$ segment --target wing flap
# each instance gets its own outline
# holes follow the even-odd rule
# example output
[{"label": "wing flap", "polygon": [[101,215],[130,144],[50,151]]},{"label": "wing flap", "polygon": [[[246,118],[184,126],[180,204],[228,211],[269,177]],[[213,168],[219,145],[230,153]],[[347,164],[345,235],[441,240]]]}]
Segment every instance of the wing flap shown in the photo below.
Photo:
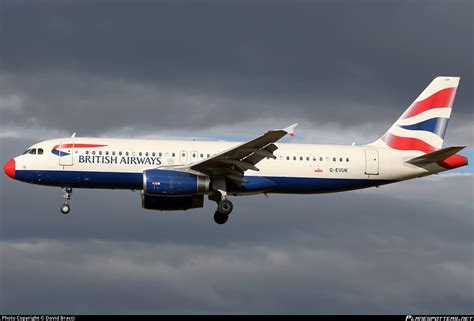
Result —
[{"label": "wing flap", "polygon": [[[255,165],[256,164],[266,157],[273,158],[273,159],[277,158],[273,155],[273,152],[277,150],[279,148],[274,144],[272,143],[259,150],[264,153],[258,153],[254,152],[254,153],[245,158],[245,161]],[[268,153],[268,156],[265,155]]]},{"label": "wing flap", "polygon": [[288,134],[294,136],[294,130],[297,125],[297,123],[282,129],[271,130],[260,136],[248,142],[235,146],[212,157],[190,165],[190,169],[204,173],[211,176],[225,176],[239,183],[243,182],[242,178],[246,170],[251,170],[258,171],[256,164],[265,158],[275,158],[273,152],[279,148],[274,143]]}]

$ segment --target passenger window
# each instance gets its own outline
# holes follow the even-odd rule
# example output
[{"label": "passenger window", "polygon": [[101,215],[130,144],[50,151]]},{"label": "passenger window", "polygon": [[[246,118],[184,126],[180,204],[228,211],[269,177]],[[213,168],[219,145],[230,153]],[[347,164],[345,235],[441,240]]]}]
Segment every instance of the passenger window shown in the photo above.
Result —
[{"label": "passenger window", "polygon": [[297,160],[297,157],[295,156],[293,156],[293,160]]},{"label": "passenger window", "polygon": [[300,161],[304,160],[302,159],[304,158],[300,156]]},{"label": "passenger window", "polygon": [[349,158],[346,158],[346,162],[349,162]]},{"label": "passenger window", "polygon": [[288,156],[285,158],[288,160],[290,160],[290,157]]},{"label": "passenger window", "polygon": [[336,162],[336,158],[334,157],[333,156],[333,161]]},{"label": "passenger window", "polygon": [[145,156],[147,156],[148,158],[149,154],[148,151],[147,153],[146,151]]},{"label": "passenger window", "polygon": [[98,154],[101,155],[102,155],[102,151],[99,151]]},{"label": "passenger window", "polygon": [[106,150],[105,155],[109,155],[109,152],[107,151]]},{"label": "passenger window", "polygon": [[152,152],[152,157],[155,157],[156,155],[156,153],[154,152]]},{"label": "passenger window", "polygon": [[175,157],[175,153],[172,153],[172,157]]},{"label": "passenger window", "polygon": [[201,158],[203,158],[203,154],[201,152],[200,157]]},{"label": "passenger window", "polygon": [[93,149],[92,154],[93,155],[95,155],[95,151]]},{"label": "passenger window", "polygon": [[158,155],[160,157],[162,157],[162,153],[160,151]]},{"label": "passenger window", "polygon": [[318,159],[322,162],[323,161],[323,157],[321,157]]},{"label": "passenger window", "polygon": [[88,149],[87,151],[86,149],[85,154],[88,155],[89,153]]},{"label": "passenger window", "polygon": [[193,153],[192,156],[194,159],[196,156],[196,154]]},{"label": "passenger window", "polygon": [[127,150],[125,153],[126,156],[129,156],[129,152]]},{"label": "passenger window", "polygon": [[339,159],[341,163],[342,161],[343,163],[343,158],[342,157]]},{"label": "passenger window", "polygon": [[140,153],[137,155],[142,156],[142,152],[138,152]]},{"label": "passenger window", "polygon": [[41,149],[38,149],[38,155],[42,155],[43,153],[43,149],[39,148]]},{"label": "passenger window", "polygon": [[313,161],[317,161],[317,157],[313,157]]},{"label": "passenger window", "polygon": [[115,151],[112,151],[112,155],[115,156],[116,152],[115,154]]},{"label": "passenger window", "polygon": [[122,152],[120,150],[118,154],[120,155],[118,156],[122,156]]},{"label": "passenger window", "polygon": [[309,161],[310,159],[310,157],[306,157],[306,161]]},{"label": "passenger window", "polygon": [[207,154],[207,158],[211,157],[210,156],[210,154]]}]

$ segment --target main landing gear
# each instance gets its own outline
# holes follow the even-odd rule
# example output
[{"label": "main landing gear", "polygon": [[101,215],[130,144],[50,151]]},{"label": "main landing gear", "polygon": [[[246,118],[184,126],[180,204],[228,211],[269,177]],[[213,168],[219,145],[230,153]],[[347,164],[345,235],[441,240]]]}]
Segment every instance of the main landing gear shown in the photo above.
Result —
[{"label": "main landing gear", "polygon": [[225,192],[219,191],[222,195],[215,195],[209,196],[209,199],[215,201],[217,204],[217,208],[214,215],[214,220],[216,223],[221,225],[227,222],[229,216],[233,209],[233,205],[231,201],[226,198],[227,194]]},{"label": "main landing gear", "polygon": [[66,187],[63,189],[65,193],[63,196],[64,200],[64,203],[60,208],[61,213],[65,215],[69,213],[70,211],[70,207],[69,202],[71,201],[72,197],[72,188],[70,187]]}]

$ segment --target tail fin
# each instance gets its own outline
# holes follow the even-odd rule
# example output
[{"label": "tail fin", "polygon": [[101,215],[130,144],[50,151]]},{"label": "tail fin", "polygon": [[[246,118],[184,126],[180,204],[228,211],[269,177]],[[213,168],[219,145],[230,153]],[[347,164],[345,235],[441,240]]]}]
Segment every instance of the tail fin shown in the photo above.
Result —
[{"label": "tail fin", "polygon": [[441,76],[435,78],[415,100],[402,115],[382,137],[370,145],[382,146],[400,150],[408,150],[421,151],[425,153],[429,153],[442,148],[445,133],[452,109],[454,99],[460,78],[458,77],[445,77]]}]

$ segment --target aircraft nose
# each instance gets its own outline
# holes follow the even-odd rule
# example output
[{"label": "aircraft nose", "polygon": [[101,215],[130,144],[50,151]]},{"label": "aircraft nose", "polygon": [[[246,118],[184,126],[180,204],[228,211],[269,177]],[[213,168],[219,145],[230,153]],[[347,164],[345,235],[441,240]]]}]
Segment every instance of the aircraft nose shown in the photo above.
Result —
[{"label": "aircraft nose", "polygon": [[10,159],[4,166],[4,171],[6,174],[7,175],[12,178],[15,179],[15,173],[16,175],[15,166],[15,161],[14,159]]}]

